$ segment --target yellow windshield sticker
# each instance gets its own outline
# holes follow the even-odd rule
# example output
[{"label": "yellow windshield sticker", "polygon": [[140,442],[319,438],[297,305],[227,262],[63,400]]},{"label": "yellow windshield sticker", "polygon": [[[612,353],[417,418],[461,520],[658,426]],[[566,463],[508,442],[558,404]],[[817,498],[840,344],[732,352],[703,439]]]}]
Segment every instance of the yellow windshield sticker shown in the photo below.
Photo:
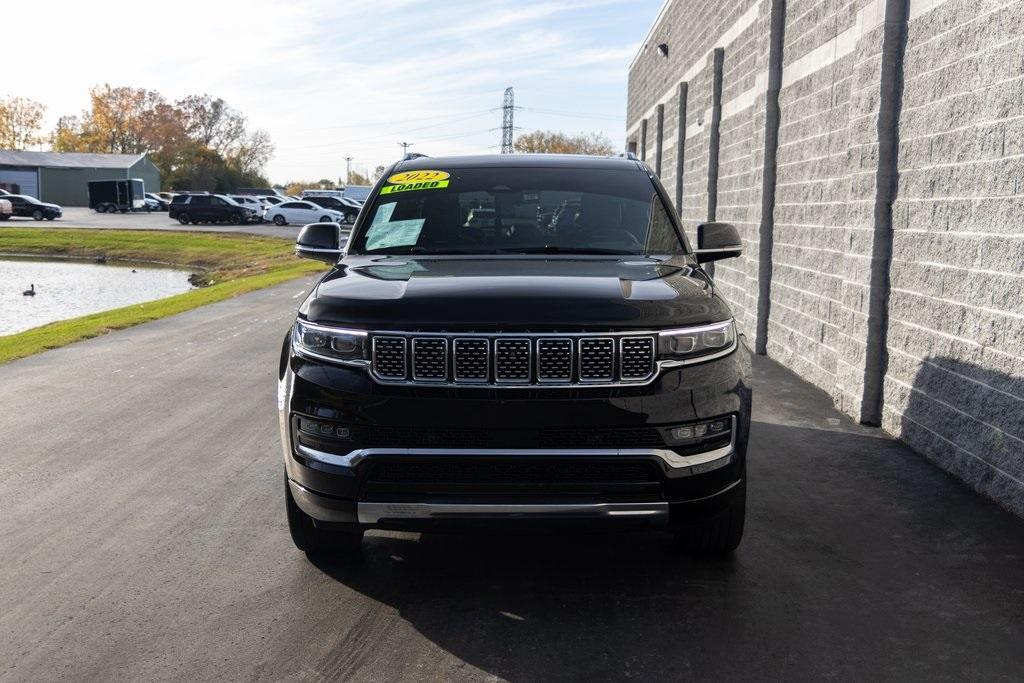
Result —
[{"label": "yellow windshield sticker", "polygon": [[385,195],[402,192],[421,190],[429,190],[440,189],[448,187],[449,183],[448,179],[441,180],[421,181],[398,184],[384,186],[379,193]]},{"label": "yellow windshield sticker", "polygon": [[417,170],[398,173],[390,176],[386,182],[396,184],[405,184],[419,182],[441,181],[449,179],[450,175],[448,172],[433,170]]}]

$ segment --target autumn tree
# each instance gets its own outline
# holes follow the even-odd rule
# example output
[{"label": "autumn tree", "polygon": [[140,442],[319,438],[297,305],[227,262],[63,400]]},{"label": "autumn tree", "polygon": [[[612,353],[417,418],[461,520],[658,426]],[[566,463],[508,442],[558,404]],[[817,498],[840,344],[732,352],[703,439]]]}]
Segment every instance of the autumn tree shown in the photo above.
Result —
[{"label": "autumn tree", "polygon": [[266,185],[262,170],[274,151],[268,133],[260,130],[248,131],[245,116],[228,106],[224,100],[206,94],[189,96],[176,102],[169,102],[158,92],[140,88],[116,87],[105,84],[90,90],[90,108],[79,117],[62,116],[50,138],[53,150],[64,151],[148,154],[161,171],[164,186],[175,189],[229,191],[241,185]]},{"label": "autumn tree", "polygon": [[605,156],[614,154],[614,149],[609,138],[601,133],[580,134],[571,136],[560,132],[538,130],[519,136],[514,143],[515,152],[526,153],[579,154]]},{"label": "autumn tree", "polygon": [[372,183],[369,178],[356,171],[350,171],[347,185],[351,185],[362,186],[371,185]]},{"label": "autumn tree", "polygon": [[41,130],[43,118],[46,109],[44,105],[31,99],[19,97],[10,97],[0,101],[0,149],[23,150],[32,145],[38,144],[43,141],[39,134]]}]

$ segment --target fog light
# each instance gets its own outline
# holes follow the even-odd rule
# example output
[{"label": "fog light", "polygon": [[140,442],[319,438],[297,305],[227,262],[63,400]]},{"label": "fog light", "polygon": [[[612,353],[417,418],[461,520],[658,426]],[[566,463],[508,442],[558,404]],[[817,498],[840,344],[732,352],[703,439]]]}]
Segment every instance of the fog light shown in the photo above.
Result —
[{"label": "fog light", "polygon": [[697,423],[669,428],[661,432],[668,446],[679,446],[695,444],[705,441],[722,437],[730,433],[733,418],[726,417]]},{"label": "fog light", "polygon": [[299,418],[299,430],[305,433],[330,438],[348,439],[352,436],[349,427],[338,426],[328,423],[311,420],[304,418]]}]

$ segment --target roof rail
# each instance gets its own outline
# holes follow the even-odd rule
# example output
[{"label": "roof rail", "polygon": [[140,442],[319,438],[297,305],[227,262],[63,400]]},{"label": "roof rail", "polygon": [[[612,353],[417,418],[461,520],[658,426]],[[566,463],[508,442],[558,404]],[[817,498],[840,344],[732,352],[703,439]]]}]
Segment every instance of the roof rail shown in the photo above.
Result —
[{"label": "roof rail", "polygon": [[427,157],[428,155],[422,153],[414,152],[408,152],[403,156],[402,161],[408,161],[419,158]]}]

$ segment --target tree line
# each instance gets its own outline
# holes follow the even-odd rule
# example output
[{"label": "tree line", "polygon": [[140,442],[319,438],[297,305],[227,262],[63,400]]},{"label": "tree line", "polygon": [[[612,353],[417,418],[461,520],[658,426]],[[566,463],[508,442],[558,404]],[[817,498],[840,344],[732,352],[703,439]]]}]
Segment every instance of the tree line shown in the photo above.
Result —
[{"label": "tree line", "polygon": [[269,134],[262,130],[250,130],[245,116],[221,99],[205,94],[188,96],[180,100],[170,101],[157,91],[104,84],[90,89],[90,106],[79,115],[62,115],[50,134],[42,134],[45,105],[27,98],[15,97],[0,100],[0,149],[23,150],[29,147],[48,144],[53,151],[134,154],[147,153],[161,172],[163,186],[167,189],[229,191],[241,186],[265,186],[269,183],[262,173],[274,150]]}]

